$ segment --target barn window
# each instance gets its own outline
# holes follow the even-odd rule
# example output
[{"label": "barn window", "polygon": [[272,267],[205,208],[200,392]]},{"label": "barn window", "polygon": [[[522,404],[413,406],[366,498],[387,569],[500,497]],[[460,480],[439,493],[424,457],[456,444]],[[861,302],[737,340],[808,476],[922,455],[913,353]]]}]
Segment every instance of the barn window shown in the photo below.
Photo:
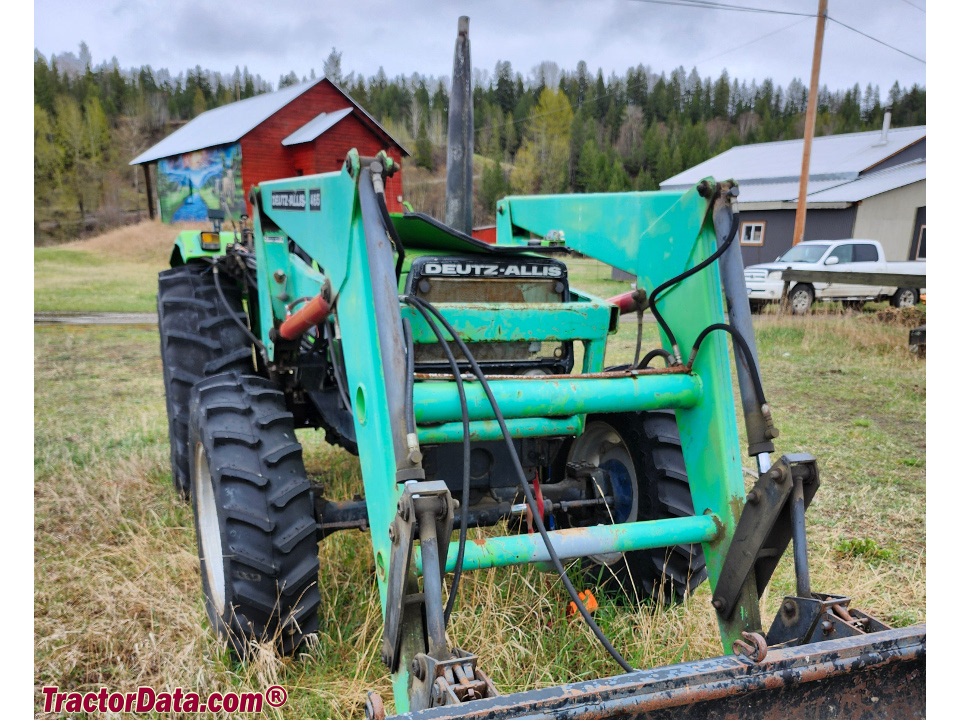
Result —
[{"label": "barn window", "polygon": [[765,222],[742,223],[741,227],[741,245],[762,245],[765,226]]},{"label": "barn window", "polygon": [[919,238],[917,248],[916,260],[925,260],[925,224],[920,227]]}]

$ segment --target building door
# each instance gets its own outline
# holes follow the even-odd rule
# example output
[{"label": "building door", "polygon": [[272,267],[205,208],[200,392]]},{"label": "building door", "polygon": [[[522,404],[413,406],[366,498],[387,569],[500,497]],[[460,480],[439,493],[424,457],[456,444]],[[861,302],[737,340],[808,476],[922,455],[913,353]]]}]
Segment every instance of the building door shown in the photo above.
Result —
[{"label": "building door", "polygon": [[925,260],[926,241],[925,234],[925,229],[926,225],[925,218],[925,206],[917,209],[915,224],[909,257],[908,260]]}]

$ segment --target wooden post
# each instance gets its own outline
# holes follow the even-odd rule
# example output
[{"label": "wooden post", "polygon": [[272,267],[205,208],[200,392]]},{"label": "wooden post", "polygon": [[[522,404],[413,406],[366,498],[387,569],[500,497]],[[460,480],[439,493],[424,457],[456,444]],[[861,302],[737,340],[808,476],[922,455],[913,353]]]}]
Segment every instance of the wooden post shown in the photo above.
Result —
[{"label": "wooden post", "polygon": [[792,244],[796,245],[803,240],[805,227],[807,190],[812,140],[814,135],[818,97],[818,85],[827,6],[827,0],[819,0],[814,52],[807,109],[805,118],[804,141],[798,199],[793,240]]},{"label": "wooden post", "polygon": [[141,166],[143,170],[145,178],[145,187],[147,202],[148,213],[150,220],[154,220],[156,216],[156,212],[154,203],[153,186],[150,171],[150,163],[143,163]]}]

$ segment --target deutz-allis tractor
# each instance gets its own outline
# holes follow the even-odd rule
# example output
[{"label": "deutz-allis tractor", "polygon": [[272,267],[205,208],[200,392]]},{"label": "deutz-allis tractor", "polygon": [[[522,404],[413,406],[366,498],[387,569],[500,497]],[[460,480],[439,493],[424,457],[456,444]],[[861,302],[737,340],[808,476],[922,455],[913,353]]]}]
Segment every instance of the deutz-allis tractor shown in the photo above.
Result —
[{"label": "deutz-allis tractor", "polygon": [[[839,596],[811,591],[804,514],[821,481],[815,459],[804,453],[770,458],[777,433],[760,380],[736,234],[735,183],[706,179],[691,191],[508,197],[497,204],[497,242],[489,246],[420,213],[388,214],[382,187],[396,165],[383,154],[368,159],[351,150],[341,171],[263,183],[252,191],[252,230],[181,234],[159,285],[158,308],[175,488],[192,499],[206,606],[211,623],[243,658],[251,640],[274,642],[280,652],[291,655],[318,626],[318,543],[335,531],[368,529],[383,619],[382,661],[393,677],[396,713],[426,718],[761,717],[912,717],[924,715],[925,626],[892,630]],[[462,573],[526,562],[555,569],[587,624],[625,673],[617,677],[501,696],[478,648],[460,648],[446,630]],[[578,557],[591,587],[629,586],[654,602],[677,602],[707,580],[723,646],[730,655],[658,669],[635,669],[604,636],[563,568]],[[307,478],[297,431],[323,429],[327,440],[360,457],[364,498],[330,499]],[[606,301],[570,286],[564,259],[574,250],[638,276],[636,291]],[[663,344],[626,365],[605,367],[605,344],[625,313],[649,310],[658,323]],[[798,588],[764,631],[757,601],[791,540]],[[745,493],[727,337],[732,337],[750,455],[758,459],[760,479]],[[371,692],[365,705],[369,720],[385,718],[383,701]],[[468,539],[470,527],[495,526],[482,541]]]}]

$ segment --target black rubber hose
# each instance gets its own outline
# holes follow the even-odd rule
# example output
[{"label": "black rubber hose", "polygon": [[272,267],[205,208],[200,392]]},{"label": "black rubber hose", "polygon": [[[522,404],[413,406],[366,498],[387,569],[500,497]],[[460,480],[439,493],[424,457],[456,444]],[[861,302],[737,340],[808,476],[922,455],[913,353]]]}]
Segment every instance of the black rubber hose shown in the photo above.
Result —
[{"label": "black rubber hose", "polygon": [[398,254],[398,257],[395,268],[396,278],[398,281],[402,273],[402,269],[405,257],[405,250],[399,234],[394,225],[385,201],[385,197],[382,191],[375,191],[381,216],[387,232],[393,243]]},{"label": "black rubber hose", "polygon": [[661,348],[655,348],[647,353],[643,358],[636,366],[639,369],[646,369],[655,357],[660,357],[664,358],[667,366],[669,367],[674,357],[667,351]]},{"label": "black rubber hose", "polygon": [[739,229],[739,214],[735,214],[730,232],[724,241],[713,254],[692,268],[663,283],[651,292],[649,298],[649,308],[666,335],[669,341],[677,362],[682,362],[679,352],[679,348],[675,336],[669,326],[664,320],[656,306],[656,298],[661,292],[698,272],[719,258],[732,243]]},{"label": "black rubber hose", "polygon": [[[520,480],[529,508],[537,508],[537,502],[531,486],[527,480],[520,460],[503,416],[486,379],[476,360],[450,323],[428,302],[420,298],[409,297],[409,300],[428,309],[444,326],[458,344],[477,379],[481,384],[497,420],[516,473]],[[532,516],[553,564],[557,571],[569,595],[582,616],[601,644],[626,673],[635,671],[613,646],[587,610],[578,593],[567,575],[562,563],[557,554],[539,512],[531,512]]]},{"label": "black rubber hose", "polygon": [[230,316],[234,321],[245,333],[259,351],[263,359],[265,365],[269,363],[267,352],[264,345],[252,332],[247,325],[236,314],[226,299],[219,280],[219,267],[216,260],[212,261],[213,269],[213,273],[215,286],[219,296]]},{"label": "black rubber hose", "polygon": [[[457,384],[461,407],[464,438],[463,443],[463,468],[461,516],[458,551],[450,590],[444,612],[444,626],[448,624],[459,588],[465,554],[468,524],[471,458],[470,441],[469,413],[463,381],[458,364],[449,345],[436,324],[423,307],[412,302],[410,296],[401,296],[401,300],[415,309],[423,318],[437,338],[450,365],[452,373]],[[412,384],[409,389],[408,402],[411,415],[413,414]],[[411,384],[414,376],[409,374]],[[408,319],[403,322],[409,325]]]},{"label": "black rubber hose", "polygon": [[340,365],[337,349],[334,343],[333,321],[332,316],[325,325],[325,334],[327,337],[327,345],[338,391],[341,401],[344,405],[344,409],[352,414],[352,407],[346,390],[347,384],[345,376]]},{"label": "black rubber hose", "polygon": [[640,366],[640,356],[642,344],[643,325],[642,327],[644,310],[643,308],[637,308],[637,323],[638,333],[635,350],[635,354],[632,368],[636,368]]},{"label": "black rubber hose", "polygon": [[763,391],[756,362],[745,340],[739,331],[727,324],[719,323],[708,326],[702,331],[692,346],[691,354],[687,367],[692,371],[693,365],[702,342],[708,334],[717,330],[724,330],[730,334],[747,360],[748,369],[756,395],[761,406],[767,404]]}]

